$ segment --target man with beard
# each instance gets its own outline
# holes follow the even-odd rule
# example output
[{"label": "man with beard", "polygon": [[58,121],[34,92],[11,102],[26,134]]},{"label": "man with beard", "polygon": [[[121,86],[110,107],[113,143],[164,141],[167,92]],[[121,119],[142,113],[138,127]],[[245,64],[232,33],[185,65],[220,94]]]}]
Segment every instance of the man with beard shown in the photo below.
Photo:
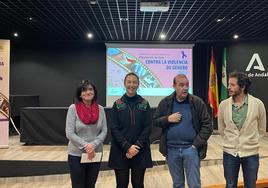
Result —
[{"label": "man with beard", "polygon": [[237,187],[237,184],[240,165],[242,166],[243,175],[245,188],[255,188],[259,165],[259,140],[261,136],[265,135],[266,131],[266,113],[264,104],[261,100],[247,93],[251,82],[245,73],[234,72],[229,75],[228,88],[229,98],[221,102],[219,107],[218,124],[218,129],[223,138],[223,160],[224,174],[226,182],[226,188],[233,188]]},{"label": "man with beard", "polygon": [[179,74],[173,78],[173,87],[175,90],[171,95],[164,98],[159,104],[155,112],[153,119],[153,124],[158,127],[162,128],[162,132],[160,140],[160,152],[166,157],[169,169],[173,182],[173,188],[185,188],[185,173],[187,179],[188,187],[193,188],[201,188],[200,175],[200,160],[205,158],[207,149],[207,141],[212,132],[211,120],[206,105],[201,98],[188,93],[189,85],[189,81],[185,75]]}]

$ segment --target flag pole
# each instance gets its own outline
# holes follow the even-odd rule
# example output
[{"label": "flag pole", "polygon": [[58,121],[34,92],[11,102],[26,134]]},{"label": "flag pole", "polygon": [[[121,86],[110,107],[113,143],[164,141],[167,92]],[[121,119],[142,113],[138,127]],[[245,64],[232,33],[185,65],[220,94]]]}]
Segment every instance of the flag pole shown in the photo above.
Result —
[{"label": "flag pole", "polygon": [[212,110],[211,109],[211,114],[212,120],[211,118],[212,122],[212,129],[214,129],[214,117],[213,108],[211,108]]}]

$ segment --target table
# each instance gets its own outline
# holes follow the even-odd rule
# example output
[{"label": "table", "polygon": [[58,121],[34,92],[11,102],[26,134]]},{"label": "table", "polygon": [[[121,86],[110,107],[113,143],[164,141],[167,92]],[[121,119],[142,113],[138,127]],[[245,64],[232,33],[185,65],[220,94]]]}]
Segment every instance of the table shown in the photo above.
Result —
[{"label": "table", "polygon": [[[68,143],[68,141],[65,135],[65,128],[66,118],[68,107],[26,107],[21,109],[20,116],[21,134],[20,141],[29,144],[59,145],[64,145]],[[104,142],[105,144],[109,144],[111,140],[110,126],[110,122],[111,118],[110,116],[111,108],[104,108],[105,110],[107,121],[108,133],[106,138]],[[152,126],[152,129],[150,137],[150,141],[156,143],[160,136],[161,129]],[[151,113],[152,115],[156,109],[151,109]]]}]

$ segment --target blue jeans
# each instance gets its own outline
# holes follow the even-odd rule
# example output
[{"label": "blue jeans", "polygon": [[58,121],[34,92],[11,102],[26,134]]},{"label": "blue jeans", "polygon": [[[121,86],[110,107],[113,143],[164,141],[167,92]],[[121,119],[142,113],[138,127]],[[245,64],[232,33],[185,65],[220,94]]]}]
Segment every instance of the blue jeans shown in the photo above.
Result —
[{"label": "blue jeans", "polygon": [[185,175],[186,173],[187,183],[189,188],[199,188],[201,187],[200,174],[200,161],[197,149],[191,147],[184,149],[176,148],[172,148],[168,147],[167,160],[168,165],[169,169],[173,182],[173,188],[184,188],[185,186]]},{"label": "blue jeans", "polygon": [[259,155],[255,155],[246,157],[241,157],[237,156],[235,157],[225,152],[223,154],[223,160],[224,174],[226,181],[226,188],[237,188],[238,177],[240,166],[241,163],[242,167],[244,183],[244,187],[247,188],[256,188],[256,183],[259,165]]}]

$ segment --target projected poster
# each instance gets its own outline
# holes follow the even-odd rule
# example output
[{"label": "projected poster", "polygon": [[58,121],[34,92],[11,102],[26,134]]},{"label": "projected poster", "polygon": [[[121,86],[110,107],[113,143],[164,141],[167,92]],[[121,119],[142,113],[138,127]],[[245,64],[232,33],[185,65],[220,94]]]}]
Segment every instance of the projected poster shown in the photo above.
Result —
[{"label": "projected poster", "polygon": [[151,106],[157,106],[160,100],[174,91],[173,86],[173,78],[178,74],[185,74],[188,78],[190,82],[190,87],[189,92],[192,93],[192,48],[186,48],[184,49],[178,48],[114,48],[109,47],[107,50],[107,93],[106,100],[107,106],[112,106],[113,102],[125,93],[124,85],[123,81],[126,74],[130,72],[136,73],[140,79],[140,86],[137,93],[144,97],[150,102]]}]

